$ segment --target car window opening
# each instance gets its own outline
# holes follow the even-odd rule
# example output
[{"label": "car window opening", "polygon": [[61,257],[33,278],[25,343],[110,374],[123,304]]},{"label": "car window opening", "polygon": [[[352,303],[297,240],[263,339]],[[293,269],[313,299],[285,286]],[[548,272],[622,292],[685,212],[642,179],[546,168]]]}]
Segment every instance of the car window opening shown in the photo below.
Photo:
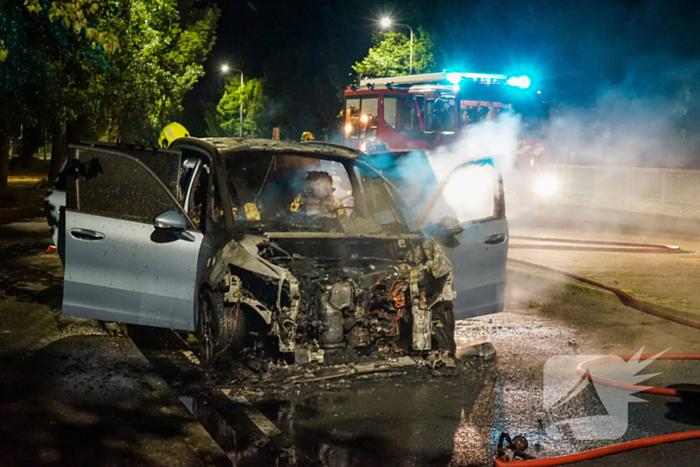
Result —
[{"label": "car window opening", "polygon": [[[224,154],[228,174],[232,208],[236,224],[245,230],[338,232],[351,233],[376,231],[381,232],[407,231],[404,220],[393,208],[394,203],[387,189],[386,182],[376,175],[355,171],[352,164],[295,154],[278,154],[272,155],[262,152]],[[356,206],[364,195],[365,200]]]}]

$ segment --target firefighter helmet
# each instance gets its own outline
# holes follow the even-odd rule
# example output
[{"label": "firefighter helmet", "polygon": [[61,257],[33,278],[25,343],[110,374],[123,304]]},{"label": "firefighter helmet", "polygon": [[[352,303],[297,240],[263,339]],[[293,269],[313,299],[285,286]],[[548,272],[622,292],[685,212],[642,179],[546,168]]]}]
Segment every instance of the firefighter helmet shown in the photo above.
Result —
[{"label": "firefighter helmet", "polygon": [[164,127],[160,134],[158,141],[159,146],[162,148],[166,148],[170,146],[174,140],[184,137],[189,137],[190,135],[186,128],[182,125],[178,123],[174,122]]},{"label": "firefighter helmet", "polygon": [[302,133],[301,137],[301,141],[313,141],[314,139],[314,137],[312,133],[308,131],[306,131]]}]

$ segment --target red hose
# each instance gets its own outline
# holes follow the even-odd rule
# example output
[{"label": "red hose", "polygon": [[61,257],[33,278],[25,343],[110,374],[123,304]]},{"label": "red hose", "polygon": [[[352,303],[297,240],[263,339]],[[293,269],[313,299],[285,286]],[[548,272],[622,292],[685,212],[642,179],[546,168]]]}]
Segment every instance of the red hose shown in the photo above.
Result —
[{"label": "red hose", "polygon": [[[557,466],[574,463],[641,448],[668,443],[700,438],[700,430],[695,430],[647,438],[618,444],[573,454],[544,459],[538,459],[508,462],[500,456],[494,462],[494,467],[536,467]],[[672,253],[681,251],[679,247],[621,242],[612,242],[577,240],[540,237],[528,237],[510,236],[519,239],[561,243],[620,246],[625,248],[596,247],[556,245],[510,245],[509,248],[591,251],[637,252],[656,253]],[[640,302],[621,290],[583,276],[531,262],[508,258],[511,261],[563,275],[615,293],[625,305],[643,312],[700,330],[700,323],[675,316],[655,309]],[[591,379],[602,384],[628,390],[673,396],[681,396],[682,392],[675,389],[639,386],[590,375]],[[593,359],[582,363],[576,368],[584,374],[590,365],[616,360],[618,356],[611,356]],[[700,360],[700,354],[663,354],[657,359],[685,359]],[[641,354],[639,359],[653,358],[656,354]],[[627,361],[635,355],[625,355],[619,357]]]},{"label": "red hose", "polygon": [[[676,396],[682,396],[683,392],[676,389],[654,387],[640,386],[608,379],[590,374],[592,380],[608,386],[639,392],[645,392],[659,395]],[[595,358],[581,363],[576,369],[584,375],[591,364],[598,364],[617,360],[617,358],[621,358],[626,361],[636,356],[634,355],[625,355],[621,356],[612,356]],[[700,354],[694,353],[681,353],[679,354],[663,354],[657,357],[658,360],[668,359],[679,360],[700,360]],[[657,356],[656,354],[641,354],[638,359],[646,359]]]},{"label": "red hose", "polygon": [[647,438],[613,445],[573,454],[550,458],[508,462],[499,457],[494,462],[494,467],[535,467],[558,466],[597,458],[613,454],[656,445],[700,438],[700,430],[695,430]]}]

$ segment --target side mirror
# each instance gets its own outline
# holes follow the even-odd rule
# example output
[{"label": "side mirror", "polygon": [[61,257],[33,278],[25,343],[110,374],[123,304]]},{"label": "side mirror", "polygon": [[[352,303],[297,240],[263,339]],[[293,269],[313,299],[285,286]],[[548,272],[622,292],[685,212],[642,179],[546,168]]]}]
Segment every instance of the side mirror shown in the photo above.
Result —
[{"label": "side mirror", "polygon": [[444,217],[435,227],[434,235],[444,237],[452,237],[462,233],[464,229],[457,219],[450,217]]},{"label": "side mirror", "polygon": [[181,214],[173,210],[169,210],[157,216],[154,222],[154,227],[158,230],[170,232],[181,232],[185,230],[187,226],[187,221]]},{"label": "side mirror", "polygon": [[457,220],[451,217],[445,217],[437,224],[431,226],[430,231],[432,231],[432,237],[441,245],[445,247],[452,248],[458,247],[460,243],[456,236],[463,232],[464,229]]}]

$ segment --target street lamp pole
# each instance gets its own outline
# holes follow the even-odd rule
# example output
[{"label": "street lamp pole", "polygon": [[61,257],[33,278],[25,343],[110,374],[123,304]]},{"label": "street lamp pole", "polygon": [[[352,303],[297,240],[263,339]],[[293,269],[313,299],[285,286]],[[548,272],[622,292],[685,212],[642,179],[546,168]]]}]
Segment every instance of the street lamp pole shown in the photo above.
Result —
[{"label": "street lamp pole", "polygon": [[413,40],[414,34],[413,29],[407,24],[399,23],[395,23],[389,18],[383,18],[381,21],[381,26],[386,29],[393,25],[407,27],[410,32],[410,48],[409,71],[409,76],[413,71],[413,46],[414,38]]},{"label": "street lamp pole", "polygon": [[222,65],[222,71],[226,74],[229,70],[240,73],[240,88],[239,95],[240,99],[239,116],[239,137],[243,138],[243,95],[244,75],[242,70],[235,68],[231,68],[227,65]]},{"label": "street lamp pole", "polygon": [[399,24],[397,25],[408,27],[410,31],[410,54],[409,71],[409,75],[412,74],[413,70],[413,38],[414,34],[412,29],[409,25],[405,24]]},{"label": "street lamp pole", "polygon": [[232,70],[240,73],[240,89],[239,94],[240,98],[239,117],[239,137],[243,138],[243,95],[244,75],[241,69],[234,69]]}]

